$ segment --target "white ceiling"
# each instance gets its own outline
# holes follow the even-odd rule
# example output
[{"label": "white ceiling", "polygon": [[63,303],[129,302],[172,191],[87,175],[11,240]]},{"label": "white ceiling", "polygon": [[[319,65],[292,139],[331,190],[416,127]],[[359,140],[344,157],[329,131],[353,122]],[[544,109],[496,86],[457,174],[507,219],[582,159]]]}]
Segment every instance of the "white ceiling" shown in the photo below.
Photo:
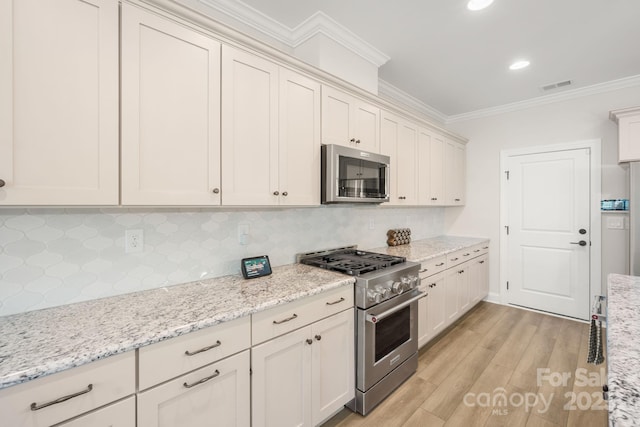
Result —
[{"label": "white ceiling", "polygon": [[[554,93],[578,90],[622,79],[617,85],[640,84],[640,0],[497,0],[487,9],[476,12],[467,11],[466,0],[243,0],[247,5],[289,28],[294,28],[320,10],[392,59],[379,69],[380,78],[448,117],[458,116],[520,102],[525,102]],[[507,70],[510,63],[519,58],[531,60],[531,67],[516,72]],[[546,92],[541,91],[540,86],[571,79],[571,86]]]}]

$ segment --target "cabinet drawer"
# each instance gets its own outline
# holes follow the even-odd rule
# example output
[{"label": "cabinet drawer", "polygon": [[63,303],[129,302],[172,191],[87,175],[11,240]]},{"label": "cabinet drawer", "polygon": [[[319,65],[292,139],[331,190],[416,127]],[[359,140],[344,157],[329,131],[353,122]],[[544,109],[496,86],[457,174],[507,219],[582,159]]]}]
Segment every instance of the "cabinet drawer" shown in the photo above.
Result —
[{"label": "cabinet drawer", "polygon": [[140,348],[139,353],[139,389],[143,390],[157,384],[206,365],[243,350],[249,348],[251,344],[251,320],[249,315],[241,318],[214,326],[182,336],[170,339],[164,342]]},{"label": "cabinet drawer", "polygon": [[474,257],[483,255],[488,253],[489,251],[489,242],[485,242],[480,244],[479,244],[472,247],[471,249]]},{"label": "cabinet drawer", "polygon": [[[471,258],[469,250],[465,249],[458,250],[447,255],[447,268],[450,268],[460,264]],[[462,254],[468,254],[470,255],[464,256]]]},{"label": "cabinet drawer", "polygon": [[[30,427],[49,426],[79,415],[129,395],[135,393],[135,352],[131,351],[126,353],[88,364],[12,387],[0,391],[0,411],[3,425],[11,426]],[[46,406],[46,404],[72,395],[77,395],[64,401]],[[32,410],[33,405],[40,409]]]},{"label": "cabinet drawer", "polygon": [[446,265],[446,256],[440,256],[433,259],[423,262],[422,261],[421,268],[419,274],[421,279],[431,276],[445,270],[447,266]]},{"label": "cabinet drawer", "polygon": [[250,351],[246,350],[238,354],[179,377],[163,384],[138,394],[137,409],[137,427],[177,426],[219,426],[250,427]]},{"label": "cabinet drawer", "polygon": [[334,314],[349,308],[353,307],[353,285],[349,285],[308,297],[261,312],[252,315],[252,344],[255,345],[265,341]]},{"label": "cabinet drawer", "polygon": [[57,427],[135,427],[136,419],[136,398],[132,396],[126,399],[99,409],[95,411],[60,425]]}]

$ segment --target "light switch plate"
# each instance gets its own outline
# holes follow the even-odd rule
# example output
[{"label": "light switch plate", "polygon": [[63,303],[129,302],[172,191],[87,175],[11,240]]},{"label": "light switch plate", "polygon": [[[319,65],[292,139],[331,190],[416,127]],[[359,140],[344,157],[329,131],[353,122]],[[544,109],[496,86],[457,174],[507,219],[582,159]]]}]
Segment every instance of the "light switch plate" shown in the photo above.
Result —
[{"label": "light switch plate", "polygon": [[606,221],[607,227],[607,229],[617,229],[621,230],[625,229],[625,218],[621,216],[611,216],[613,217],[608,217]]}]

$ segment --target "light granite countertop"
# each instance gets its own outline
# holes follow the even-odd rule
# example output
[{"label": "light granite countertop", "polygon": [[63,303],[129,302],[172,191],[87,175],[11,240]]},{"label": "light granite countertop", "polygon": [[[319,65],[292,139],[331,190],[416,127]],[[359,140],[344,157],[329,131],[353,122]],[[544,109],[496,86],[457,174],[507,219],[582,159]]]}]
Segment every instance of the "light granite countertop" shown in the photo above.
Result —
[{"label": "light granite countertop", "polygon": [[615,427],[640,426],[640,277],[611,274],[608,278],[607,313],[607,382],[609,390],[608,397],[609,419],[610,425]]},{"label": "light granite countertop", "polygon": [[274,268],[272,275],[245,281],[239,274],[151,290],[0,317],[0,389],[164,340],[247,315],[307,296],[354,283],[354,278],[325,270],[300,264],[294,264]]},{"label": "light granite countertop", "polygon": [[[238,274],[151,290],[0,317],[0,389],[21,383],[201,329],[325,291],[354,283],[353,277],[301,264],[292,264],[274,268],[271,276],[246,281]],[[410,261],[420,262],[483,242],[488,242],[487,238],[473,238],[453,236],[440,236],[412,242],[407,245],[367,249],[372,251],[406,257]]]},{"label": "light granite countertop", "polygon": [[490,242],[488,238],[463,237],[459,236],[440,236],[431,238],[413,241],[409,244],[397,246],[376,248],[370,250],[374,252],[386,253],[390,255],[405,257],[408,260],[416,262],[424,262],[430,259],[481,243],[486,242]]}]

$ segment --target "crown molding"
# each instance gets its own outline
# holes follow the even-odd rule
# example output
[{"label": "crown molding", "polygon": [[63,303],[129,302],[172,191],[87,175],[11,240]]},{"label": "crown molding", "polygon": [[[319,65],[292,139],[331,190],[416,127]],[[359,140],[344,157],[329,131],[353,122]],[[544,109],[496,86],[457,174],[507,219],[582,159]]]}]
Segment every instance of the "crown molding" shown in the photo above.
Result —
[{"label": "crown molding", "polygon": [[322,34],[338,43],[378,67],[389,61],[390,57],[362,39],[321,11],[315,13],[293,29],[286,26],[254,8],[239,0],[199,0],[200,3],[217,10],[230,17],[292,48],[296,47],[318,34]]},{"label": "crown molding", "polygon": [[292,43],[292,47],[296,47],[318,34],[322,34],[328,37],[372,63],[378,68],[390,60],[390,57],[367,42],[353,33],[348,29],[321,11],[318,11],[294,28],[291,34]]},{"label": "crown molding", "polygon": [[378,82],[379,88],[379,95],[401,103],[411,108],[416,111],[421,113],[442,123],[446,123],[450,117],[445,114],[409,94],[386,81],[380,78]]},{"label": "crown molding", "polygon": [[449,124],[451,123],[482,118],[526,109],[549,104],[612,91],[640,85],[640,74],[611,81],[565,91],[559,93],[542,96],[522,101],[506,104],[500,106],[483,109],[455,115],[448,116],[445,123]]},{"label": "crown molding", "polygon": [[286,45],[291,45],[291,34],[292,30],[274,19],[241,1],[231,0],[199,0],[200,3],[216,10]]}]

